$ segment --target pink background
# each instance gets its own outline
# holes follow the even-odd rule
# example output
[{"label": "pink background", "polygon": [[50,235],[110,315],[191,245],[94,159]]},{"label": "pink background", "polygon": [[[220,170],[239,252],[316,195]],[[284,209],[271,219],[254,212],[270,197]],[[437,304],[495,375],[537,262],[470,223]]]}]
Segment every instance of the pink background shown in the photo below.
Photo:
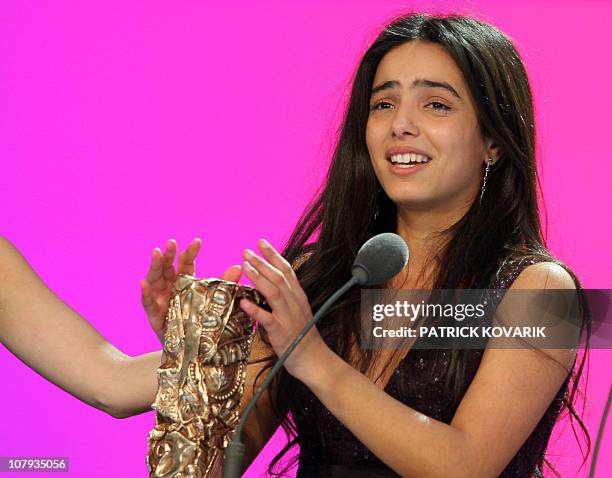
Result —
[{"label": "pink background", "polygon": [[[399,1],[271,2],[122,2],[100,2],[3,2],[0,14],[0,132],[2,233],[20,249],[49,286],[122,351],[134,355],[160,348],[141,309],[138,282],[145,275],[151,249],[174,237],[182,247],[196,234],[204,239],[198,275],[216,276],[232,263],[239,263],[241,251],[263,236],[281,248],[326,169],[331,143],[351,75],[361,54],[387,18],[406,8],[429,8],[443,4]],[[539,149],[548,216],[549,245],[554,253],[574,269],[586,287],[611,288],[611,197],[609,189],[611,140],[609,116],[612,99],[612,3],[608,1],[520,2],[510,1],[454,2],[463,12],[472,12],[502,29],[518,41],[533,83],[539,124]],[[146,436],[154,421],[153,412],[119,421],[83,404],[41,378],[1,347],[2,373],[0,455],[57,455],[71,457],[71,477],[145,476]],[[610,351],[594,351],[591,356],[586,421],[594,441],[610,381]],[[586,476],[587,465],[577,474],[580,453],[570,429],[550,442],[549,451],[563,476]],[[602,445],[598,477],[612,473],[612,438],[610,429]],[[259,476],[279,441],[273,442],[246,475]]]}]

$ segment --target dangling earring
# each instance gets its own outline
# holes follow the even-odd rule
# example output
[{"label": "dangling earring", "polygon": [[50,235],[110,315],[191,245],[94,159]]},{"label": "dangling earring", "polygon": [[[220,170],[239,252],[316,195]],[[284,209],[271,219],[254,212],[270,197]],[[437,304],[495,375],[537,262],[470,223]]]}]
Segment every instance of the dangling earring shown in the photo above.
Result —
[{"label": "dangling earring", "polygon": [[485,172],[481,189],[480,200],[480,204],[482,203],[482,199],[486,188],[486,183],[490,167],[493,163],[493,159],[488,157]]},{"label": "dangling earring", "polygon": [[374,221],[376,221],[380,215],[380,198],[381,188],[377,186],[375,201],[375,206]]}]

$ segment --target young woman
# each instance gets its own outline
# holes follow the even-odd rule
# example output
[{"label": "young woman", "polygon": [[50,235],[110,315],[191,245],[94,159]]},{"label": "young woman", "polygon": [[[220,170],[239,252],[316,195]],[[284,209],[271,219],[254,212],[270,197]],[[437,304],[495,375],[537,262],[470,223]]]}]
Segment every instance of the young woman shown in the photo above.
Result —
[{"label": "young woman", "polygon": [[[545,249],[540,229],[537,201],[534,121],[531,92],[524,67],[510,40],[493,26],[467,17],[413,14],[395,20],[379,35],[359,64],[342,129],[324,189],[302,217],[282,254],[262,239],[259,254],[246,249],[242,266],[229,268],[223,278],[237,281],[243,272],[267,299],[269,311],[243,300],[241,307],[261,324],[247,373],[244,404],[277,356],[282,353],[318,307],[348,278],[357,251],[367,239],[380,232],[397,232],[410,246],[410,265],[385,286],[392,288],[564,288],[581,290],[577,277]],[[244,437],[250,462],[281,423],[293,437],[280,455],[296,444],[300,446],[298,477],[416,476],[503,476],[526,477],[542,473],[547,441],[563,406],[580,421],[572,406],[582,368],[574,350],[399,350],[374,353],[360,348],[359,291],[356,287],[313,329],[285,364],[285,369],[248,420]],[[31,367],[77,397],[120,418],[147,410],[156,395],[155,371],[161,361],[159,352],[133,358],[121,354],[46,288],[8,241],[0,241],[0,340]],[[174,272],[175,243],[171,240],[165,253],[155,249],[148,277],[143,282],[143,304],[160,339]],[[193,262],[200,246],[196,240],[180,258],[177,272],[194,273]]]},{"label": "young woman", "polygon": [[[264,327],[256,350],[263,355],[268,344],[270,357],[260,357],[264,375],[271,362],[284,351],[319,306],[348,279],[357,250],[372,235],[387,231],[399,233],[410,247],[410,260],[406,269],[386,285],[395,288],[426,288],[579,289],[578,278],[546,250],[542,238],[537,202],[534,113],[529,82],[521,60],[511,41],[495,27],[474,19],[458,16],[440,17],[413,13],[391,22],[370,46],[357,69],[348,106],[324,189],[301,219],[282,255],[264,241],[260,242],[261,256],[247,249],[242,270],[268,300],[270,312],[244,300],[241,307]],[[280,420],[292,438],[283,453],[297,443],[300,447],[298,476],[525,477],[542,474],[547,442],[561,409],[565,406],[585,430],[572,405],[583,364],[577,365],[576,350],[415,350],[373,354],[360,348],[359,289],[353,289],[299,345],[253,421],[248,443],[253,457]],[[582,297],[581,308],[587,333],[590,319]]]}]

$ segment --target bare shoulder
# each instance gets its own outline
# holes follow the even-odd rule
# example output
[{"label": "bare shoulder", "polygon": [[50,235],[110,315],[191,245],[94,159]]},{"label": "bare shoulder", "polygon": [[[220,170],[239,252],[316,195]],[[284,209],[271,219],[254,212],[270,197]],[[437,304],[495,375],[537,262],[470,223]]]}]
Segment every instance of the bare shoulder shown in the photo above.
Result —
[{"label": "bare shoulder", "polygon": [[513,283],[510,289],[576,289],[576,285],[572,277],[566,268],[557,262],[549,262],[545,261],[534,264],[528,266],[521,272]]},{"label": "bare shoulder", "polygon": [[[519,275],[512,285],[510,289],[557,289],[576,290],[577,288],[574,280],[566,267],[558,262],[546,261],[527,266]],[[558,363],[569,369],[574,361],[576,352],[574,349],[546,349],[546,355]]]}]

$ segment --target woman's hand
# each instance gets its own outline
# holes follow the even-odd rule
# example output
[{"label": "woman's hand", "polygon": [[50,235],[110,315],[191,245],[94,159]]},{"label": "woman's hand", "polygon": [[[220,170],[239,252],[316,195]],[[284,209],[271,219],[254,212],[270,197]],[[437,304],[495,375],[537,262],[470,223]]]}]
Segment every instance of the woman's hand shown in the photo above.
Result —
[{"label": "woman's hand", "polygon": [[[177,274],[195,275],[195,260],[201,248],[201,242],[200,238],[195,238],[184,252],[179,255],[177,270],[174,269],[174,261],[177,250],[177,242],[172,239],[168,240],[164,254],[159,248],[153,249],[150,267],[145,279],[141,281],[142,303],[151,326],[163,345],[165,326],[165,319],[172,293],[172,288]],[[222,279],[238,283],[241,275],[241,265],[233,265],[222,274]]]},{"label": "woman's hand", "polygon": [[[245,312],[264,327],[274,351],[279,356],[284,352],[307,323],[312,317],[312,312],[306,295],[289,263],[263,238],[258,244],[264,258],[258,257],[251,249],[246,249],[243,254],[245,261],[242,266],[243,271],[270,305],[272,312],[268,312],[247,299],[241,299],[240,306]],[[316,370],[318,360],[326,356],[323,352],[329,349],[314,326],[284,364],[290,374],[301,380]]]}]

